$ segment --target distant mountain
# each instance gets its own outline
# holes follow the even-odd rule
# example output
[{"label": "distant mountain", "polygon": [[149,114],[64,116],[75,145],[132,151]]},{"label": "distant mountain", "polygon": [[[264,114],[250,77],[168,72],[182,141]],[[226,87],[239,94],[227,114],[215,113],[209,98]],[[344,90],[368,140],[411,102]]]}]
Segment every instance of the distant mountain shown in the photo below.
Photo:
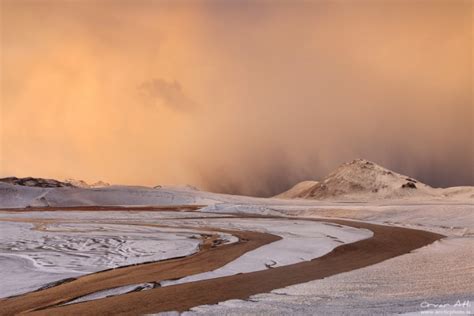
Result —
[{"label": "distant mountain", "polygon": [[372,162],[362,159],[358,159],[340,166],[321,181],[306,181],[299,183],[289,190],[274,197],[292,199],[296,198],[322,200],[362,200],[385,199],[432,197],[453,197],[459,195],[466,197],[474,197],[474,187],[464,187],[444,189],[435,189],[415,179],[395,172],[387,169]]},{"label": "distant mountain", "polygon": [[102,181],[99,181],[92,184],[88,184],[88,183],[82,180],[78,180],[69,178],[63,181],[70,184],[71,184],[76,187],[83,188],[96,188],[110,186],[110,184]]},{"label": "distant mountain", "polygon": [[12,177],[7,177],[5,178],[0,178],[0,182],[16,185],[32,187],[45,188],[59,188],[63,187],[76,188],[96,188],[103,187],[111,185],[101,181],[96,182],[92,184],[89,184],[82,180],[68,179],[61,181],[53,179],[49,179],[29,177],[22,178]]},{"label": "distant mountain", "polygon": [[[0,208],[14,208],[60,206],[82,206],[86,205],[105,206],[120,205],[124,206],[137,205],[179,205],[192,204],[205,205],[224,204],[228,203],[237,210],[252,207],[253,203],[265,203],[262,198],[243,197],[200,191],[193,187],[187,186],[158,186],[154,187],[109,185],[103,182],[99,182],[89,185],[85,181],[68,179],[64,181],[31,177],[25,178],[8,177],[0,180]],[[366,160],[358,159],[340,166],[336,170],[320,181],[305,181],[298,184],[289,190],[275,197],[281,199],[299,199],[348,202],[357,202],[390,200],[433,201],[439,200],[466,203],[474,202],[474,187],[470,186],[441,189],[428,186],[415,179],[392,171]],[[283,201],[268,199],[268,204],[278,204]],[[309,202],[305,201],[306,207]]]},{"label": "distant mountain", "polygon": [[22,178],[12,177],[5,178],[0,178],[0,182],[16,185],[32,187],[48,188],[71,187],[76,187],[73,184],[52,179],[37,178],[29,177]]},{"label": "distant mountain", "polygon": [[308,193],[312,191],[316,188],[319,183],[318,181],[314,181],[308,180],[310,181],[304,181],[297,184],[288,190],[282,193],[275,196],[275,198],[291,199],[292,198],[305,198],[308,194]]},{"label": "distant mountain", "polygon": [[[180,187],[176,186],[163,186],[158,189],[140,186],[129,186],[113,185],[97,188],[61,187],[37,187],[18,185],[10,183],[0,182],[0,208],[54,207],[65,206],[63,207],[78,206],[143,206],[194,205],[208,205],[217,203],[221,204],[230,203],[237,200],[240,204],[242,197],[230,196],[195,190],[184,186]],[[257,199],[245,197],[244,199],[252,201]]]}]

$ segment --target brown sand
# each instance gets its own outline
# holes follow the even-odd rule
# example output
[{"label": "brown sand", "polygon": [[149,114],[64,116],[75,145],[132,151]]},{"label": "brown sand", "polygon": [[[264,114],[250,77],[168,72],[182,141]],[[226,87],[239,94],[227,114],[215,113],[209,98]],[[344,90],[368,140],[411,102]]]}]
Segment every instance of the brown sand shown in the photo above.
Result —
[{"label": "brown sand", "polygon": [[78,206],[56,207],[31,207],[19,209],[17,208],[4,208],[0,209],[0,212],[11,212],[15,213],[22,212],[49,211],[176,211],[187,212],[196,211],[206,205],[163,205],[161,206],[135,206],[131,207],[123,206]]},{"label": "brown sand", "polygon": [[[235,259],[251,250],[280,239],[280,237],[269,234],[250,232],[220,230],[218,231],[229,233],[239,238],[238,242],[231,244],[226,244],[216,247],[211,247],[206,243],[201,247],[201,251],[196,254],[181,258],[165,260],[157,262],[136,265],[113,269],[87,275],[57,286],[0,301],[0,315],[11,315],[52,305],[61,304],[82,296],[102,290],[126,285],[175,279],[216,269]],[[212,243],[214,237],[207,240]],[[209,231],[213,229],[198,229]]]},{"label": "brown sand", "polygon": [[[404,254],[442,238],[444,236],[434,233],[404,228],[378,225],[352,221],[331,219],[323,221],[372,230],[374,237],[349,244],[341,245],[325,256],[309,261],[266,270],[171,286],[64,306],[56,306],[89,293],[124,285],[179,278],[189,275],[215,269],[235,259],[244,253],[260,246],[278,240],[277,236],[252,232],[231,232],[243,240],[238,243],[203,250],[197,254],[184,258],[111,270],[84,276],[73,281],[48,289],[0,301],[0,312],[6,315],[29,311],[39,315],[135,315],[165,311],[184,311],[201,304],[213,304],[230,299],[245,299],[254,294],[268,292],[274,289],[305,282],[364,267]],[[300,220],[315,220],[311,219],[296,218]]]}]

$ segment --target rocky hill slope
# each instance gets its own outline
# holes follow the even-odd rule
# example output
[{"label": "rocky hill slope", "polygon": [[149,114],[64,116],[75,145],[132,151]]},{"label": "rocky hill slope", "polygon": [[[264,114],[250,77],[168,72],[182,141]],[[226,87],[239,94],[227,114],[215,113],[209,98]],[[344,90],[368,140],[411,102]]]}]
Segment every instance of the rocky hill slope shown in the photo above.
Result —
[{"label": "rocky hill slope", "polygon": [[362,200],[385,199],[422,198],[431,197],[454,197],[460,193],[465,197],[474,197],[474,187],[465,187],[442,189],[436,189],[408,176],[403,175],[387,169],[367,160],[362,159],[358,159],[340,166],[321,181],[306,181],[299,183],[289,190],[276,196],[278,198],[285,198],[292,199],[296,198],[322,200]]},{"label": "rocky hill slope", "polygon": [[0,182],[16,185],[32,187],[47,188],[71,187],[76,187],[72,183],[64,182],[52,179],[37,178],[29,177],[22,178],[12,177],[7,177],[2,179],[1,177]]}]

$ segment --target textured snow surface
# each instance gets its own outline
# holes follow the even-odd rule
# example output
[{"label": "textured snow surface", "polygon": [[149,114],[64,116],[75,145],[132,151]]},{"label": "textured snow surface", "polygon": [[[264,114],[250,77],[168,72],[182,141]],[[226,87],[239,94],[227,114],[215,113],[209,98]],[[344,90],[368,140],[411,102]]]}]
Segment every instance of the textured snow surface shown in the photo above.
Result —
[{"label": "textured snow surface", "polygon": [[20,186],[0,182],[0,208],[24,208],[30,206],[50,206],[61,207],[97,205],[108,206],[148,206],[199,205],[211,205],[217,203],[250,204],[264,204],[269,199],[237,196],[200,191],[188,186],[165,186],[154,188],[135,186],[122,186],[116,185],[98,188],[41,188]]},{"label": "textured snow surface", "polygon": [[156,285],[152,283],[142,283],[140,284],[136,284],[123,286],[105,290],[100,291],[87,295],[81,297],[69,302],[63,305],[67,305],[77,303],[94,300],[109,297],[123,294],[137,291],[141,291],[151,289],[153,289]]},{"label": "textured snow surface", "polygon": [[[281,236],[282,240],[263,246],[246,254],[225,266],[212,272],[200,274],[176,281],[162,282],[162,285],[179,283],[265,269],[305,261],[324,255],[339,245],[371,237],[371,231],[327,223],[280,219],[243,219],[235,218],[223,219],[209,218],[212,214],[202,213],[203,219],[191,218],[201,214],[181,212],[129,212],[125,211],[89,212],[85,211],[79,212],[60,211],[50,212],[0,212],[1,243],[0,256],[9,260],[0,265],[6,271],[13,266],[22,275],[22,271],[29,271],[28,278],[6,276],[8,285],[0,293],[3,297],[35,289],[47,283],[113,267],[186,255],[198,250],[196,235],[192,230],[179,228],[180,226],[191,227],[214,227],[235,230],[247,230],[271,233]],[[112,295],[108,290],[83,299],[92,299]],[[228,234],[221,234],[221,239],[230,242],[236,242],[237,238]],[[21,270],[19,262],[27,260],[32,264],[31,268]],[[168,227],[155,227],[141,226],[137,223],[158,223]],[[36,221],[36,224],[11,222],[13,220],[25,220]],[[120,294],[130,288],[113,290]],[[46,225],[40,221],[50,221]]]},{"label": "textured snow surface", "polygon": [[46,226],[46,230],[35,230],[32,223],[0,222],[0,278],[2,282],[0,289],[0,297],[4,297],[18,294],[39,288],[47,283],[115,267],[188,255],[198,251],[199,243],[198,234],[190,230],[106,224],[53,224]]},{"label": "textured snow surface", "polygon": [[[77,220],[80,221],[93,221],[97,220],[101,222],[106,221],[108,222],[113,221],[118,223],[123,222],[129,223],[146,221],[144,222],[156,223],[163,220],[198,217],[215,217],[217,214],[207,213],[185,212],[179,212],[161,211],[157,212],[151,211],[125,211],[121,210],[113,211],[72,211],[68,210],[62,211],[20,212],[14,211],[0,211],[0,220],[3,218],[26,219],[37,219],[46,220],[51,219],[69,221]],[[233,215],[219,214],[219,217],[226,216],[230,217]]]},{"label": "textured snow surface", "polygon": [[23,208],[28,206],[32,206],[40,200],[50,189],[29,187],[13,185],[1,182],[0,183],[0,207],[5,208]]},{"label": "textured snow surface", "polygon": [[[470,201],[453,203],[436,200],[431,202],[395,201],[399,204],[379,203],[347,203],[339,204],[318,202],[314,207],[303,210],[290,206],[272,206],[273,210],[292,216],[345,218],[433,231],[447,235],[448,238],[409,253],[372,266],[337,275],[323,279],[276,290],[271,293],[253,296],[248,301],[232,300],[209,306],[196,307],[187,315],[196,313],[210,315],[335,315],[390,315],[399,313],[451,315],[474,315],[474,206]],[[451,306],[433,308],[434,304],[447,305]],[[458,303],[470,306],[453,307]]]},{"label": "textured snow surface", "polygon": [[[0,208],[24,208],[30,206],[85,206],[89,205],[124,206],[139,206],[205,205],[211,206],[221,204],[228,205],[228,212],[246,212],[241,208],[247,205],[258,205],[262,208],[271,209],[275,206],[284,206],[307,207],[317,205],[341,205],[353,202],[363,203],[368,201],[380,204],[387,203],[394,204],[411,202],[415,203],[422,202],[455,203],[468,201],[472,204],[474,200],[474,187],[456,187],[445,189],[435,189],[420,183],[416,181],[417,188],[413,189],[400,187],[413,179],[395,173],[389,174],[386,169],[378,170],[378,165],[373,172],[356,172],[351,168],[344,168],[339,172],[332,175],[322,182],[309,181],[298,185],[295,189],[302,190],[308,194],[313,194],[309,200],[301,199],[288,200],[275,198],[269,199],[237,196],[200,191],[187,186],[181,187],[160,187],[156,188],[125,186],[112,186],[97,188],[41,188],[29,187],[0,183]],[[288,197],[284,194],[277,197]],[[320,197],[319,201],[314,199]]]},{"label": "textured snow surface", "polygon": [[[199,191],[186,187],[163,187],[155,189],[139,187],[114,186],[97,189],[51,189],[21,187],[0,183],[0,208],[49,205],[56,206],[93,205],[209,205],[197,213],[108,211],[104,212],[0,212],[0,219],[14,218],[27,220],[38,219],[52,222],[43,228],[49,231],[30,230],[34,224],[2,222],[0,228],[0,296],[12,295],[35,289],[49,282],[84,274],[93,265],[102,265],[100,269],[138,260],[148,261],[161,255],[174,256],[180,251],[191,253],[196,250],[197,240],[189,237],[196,233],[175,228],[152,228],[136,226],[140,222],[179,226],[183,225],[252,230],[272,233],[282,236],[283,240],[262,247],[213,272],[178,280],[183,282],[264,268],[291,263],[300,258],[306,260],[323,254],[339,244],[360,238],[364,231],[353,231],[319,223],[309,227],[301,221],[265,219],[193,219],[191,217],[241,213],[250,214],[322,218],[341,218],[434,231],[448,236],[448,238],[405,255],[365,268],[255,296],[247,301],[233,300],[210,306],[196,307],[192,312],[214,315],[236,314],[267,315],[368,315],[430,312],[450,312],[447,308],[443,311],[438,308],[420,306],[424,301],[433,304],[454,304],[458,301],[470,300],[471,310],[460,310],[459,314],[473,313],[474,297],[474,209],[473,186],[444,189],[425,187],[417,182],[417,189],[398,194],[405,176],[400,175],[399,182],[386,182],[390,174],[386,173],[371,180],[361,179],[369,186],[388,186],[375,192],[351,194],[330,200],[278,199],[264,199],[217,194]],[[93,293],[98,297],[123,293],[131,288],[121,288],[102,293]],[[110,248],[111,256],[102,256],[96,246]],[[345,177],[334,176],[334,181],[358,176],[342,172]],[[390,199],[373,200],[374,194],[384,195]],[[86,242],[91,237],[98,237],[96,245]],[[96,250],[99,254],[96,258],[90,254]],[[222,236],[230,240],[236,241],[230,236]]]},{"label": "textured snow surface", "polygon": [[366,204],[362,205],[354,204],[348,204],[335,207],[336,206],[318,207],[313,209],[301,210],[289,210],[281,212],[295,216],[312,217],[328,217],[353,219],[370,222],[409,227],[412,228],[431,231],[451,236],[474,236],[474,205],[470,203],[449,204],[449,203],[444,204],[437,201],[431,203],[410,204],[406,202],[396,205],[374,205]]},{"label": "textured snow surface", "polygon": [[464,308],[464,315],[474,312],[472,305],[474,297],[474,240],[470,238],[460,238],[452,237],[414,251],[414,252],[391,259],[375,265],[322,279],[277,290],[267,294],[255,295],[246,301],[232,300],[209,306],[202,306],[194,308],[191,313],[183,313],[187,315],[201,314],[212,315],[331,315],[382,315],[426,311],[434,308],[424,308],[423,302],[442,304],[454,304],[459,300],[463,302],[470,299],[471,307]]},{"label": "textured snow surface", "polygon": [[7,208],[21,208],[29,206],[72,206],[95,205],[175,205],[188,204],[211,203],[213,200],[195,193],[197,191],[185,188],[162,188],[156,189],[144,187],[120,186],[112,186],[97,188],[37,188],[12,185],[4,183],[0,183],[0,207]]},{"label": "textured snow surface", "polygon": [[[314,222],[279,219],[242,219],[234,218],[230,220],[218,219],[203,219],[195,220],[183,218],[179,220],[167,220],[167,225],[180,225],[198,227],[216,227],[235,230],[249,230],[270,233],[281,236],[282,239],[249,252],[226,265],[213,271],[194,275],[177,280],[160,282],[160,286],[165,286],[230,275],[255,271],[264,270],[270,267],[276,267],[309,260],[324,255],[343,243],[350,243],[370,237],[374,234],[367,230],[321,222]],[[145,284],[138,284],[97,292],[86,296],[72,302],[71,303],[97,299],[129,292],[139,287],[145,290],[153,287]]]},{"label": "textured snow surface", "polygon": [[[241,229],[271,233],[282,237],[282,239],[249,252],[224,266],[213,271],[190,276],[174,281],[162,282],[163,286],[171,285],[225,276],[262,270],[272,267],[282,266],[310,260],[324,255],[341,244],[354,242],[363,239],[369,238],[373,235],[371,231],[344,226],[318,222],[291,220],[267,219],[232,219],[231,221],[219,220],[211,220],[207,221],[210,225],[222,228]],[[194,221],[193,225],[200,224]]]}]

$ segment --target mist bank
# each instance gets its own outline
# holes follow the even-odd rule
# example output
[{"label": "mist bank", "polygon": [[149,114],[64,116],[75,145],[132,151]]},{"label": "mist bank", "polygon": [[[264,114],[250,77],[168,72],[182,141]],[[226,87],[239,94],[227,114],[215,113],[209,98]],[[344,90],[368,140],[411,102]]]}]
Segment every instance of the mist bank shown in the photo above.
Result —
[{"label": "mist bank", "polygon": [[70,178],[128,184],[190,184],[207,190],[248,195],[269,196],[282,192],[301,180],[320,179],[343,162],[364,158],[437,187],[474,185],[472,29],[472,3],[468,1],[441,1],[419,2],[391,1],[378,4],[373,2],[253,2],[225,3],[221,1],[185,2],[165,2],[137,1],[132,5],[121,2],[87,1],[76,2],[3,0],[2,4],[1,115],[0,176],[30,176],[61,179]]}]

